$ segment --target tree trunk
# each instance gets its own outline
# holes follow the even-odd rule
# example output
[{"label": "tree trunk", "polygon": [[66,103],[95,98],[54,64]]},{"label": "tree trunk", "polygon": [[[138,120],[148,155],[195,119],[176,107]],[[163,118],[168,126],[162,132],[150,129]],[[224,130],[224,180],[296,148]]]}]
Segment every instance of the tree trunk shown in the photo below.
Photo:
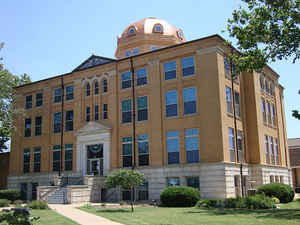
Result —
[{"label": "tree trunk", "polygon": [[134,212],[134,208],[133,204],[134,198],[133,200],[134,196],[134,187],[132,187],[131,190],[131,208],[132,212]]}]

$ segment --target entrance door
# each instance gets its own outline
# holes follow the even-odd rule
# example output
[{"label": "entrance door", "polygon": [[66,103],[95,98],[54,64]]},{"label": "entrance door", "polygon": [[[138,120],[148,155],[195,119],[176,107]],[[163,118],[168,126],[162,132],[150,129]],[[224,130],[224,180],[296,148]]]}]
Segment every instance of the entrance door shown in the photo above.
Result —
[{"label": "entrance door", "polygon": [[101,144],[97,145],[91,145],[87,146],[87,174],[90,175],[94,175],[103,176],[103,145]]},{"label": "entrance door", "polygon": [[37,189],[38,183],[32,183],[32,200],[37,200]]}]

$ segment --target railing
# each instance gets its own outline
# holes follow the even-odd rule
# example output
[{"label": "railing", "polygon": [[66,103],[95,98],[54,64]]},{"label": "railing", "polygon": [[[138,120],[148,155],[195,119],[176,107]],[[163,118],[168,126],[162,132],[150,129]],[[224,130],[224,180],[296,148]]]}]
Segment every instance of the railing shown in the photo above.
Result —
[{"label": "railing", "polygon": [[82,185],[84,184],[84,180],[83,176],[70,176],[66,175],[68,176],[63,176],[61,182],[61,186],[62,186],[65,187],[63,186],[74,185]]}]

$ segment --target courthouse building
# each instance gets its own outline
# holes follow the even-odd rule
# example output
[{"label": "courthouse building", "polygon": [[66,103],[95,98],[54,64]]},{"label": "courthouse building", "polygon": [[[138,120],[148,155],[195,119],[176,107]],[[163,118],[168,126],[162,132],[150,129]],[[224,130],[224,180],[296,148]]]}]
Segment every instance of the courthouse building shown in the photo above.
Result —
[{"label": "courthouse building", "polygon": [[[240,162],[243,162],[243,177],[245,189],[254,188],[265,183],[276,182],[291,184],[284,106],[283,88],[278,82],[279,75],[267,65],[261,73],[241,73],[232,85],[230,64],[227,58],[231,50],[222,37],[214,35],[187,42],[182,31],[163,20],[149,17],[129,25],[118,38],[115,59],[92,55],[71,72],[17,87],[16,107],[25,109],[26,116],[16,121],[17,130],[12,137],[8,183],[8,188],[21,189],[24,196],[29,199],[38,197],[49,201],[63,192],[67,202],[84,201],[101,201],[120,198],[127,199],[129,194],[125,191],[121,195],[106,189],[103,184],[106,176],[116,169],[125,168],[130,169],[135,161],[136,169],[145,174],[145,180],[142,186],[136,189],[136,200],[159,199],[160,192],[169,185],[185,185],[199,188],[204,198],[222,198],[236,196],[240,191]],[[60,172],[63,178],[61,185],[57,176]],[[135,111],[135,121],[133,124],[133,107]],[[234,113],[236,117],[236,130],[234,123]]]}]

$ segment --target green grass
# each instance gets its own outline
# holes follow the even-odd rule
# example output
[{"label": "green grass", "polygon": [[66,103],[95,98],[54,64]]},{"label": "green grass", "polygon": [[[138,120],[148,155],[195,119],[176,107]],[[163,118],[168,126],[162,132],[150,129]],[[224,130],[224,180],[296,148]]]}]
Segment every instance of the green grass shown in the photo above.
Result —
[{"label": "green grass", "polygon": [[280,209],[266,210],[217,210],[213,209],[213,210],[190,208],[175,208],[153,207],[136,207],[134,213],[131,213],[130,209],[108,209],[90,207],[90,208],[81,207],[80,209],[126,225],[284,225],[300,225],[300,202],[293,202],[288,204],[280,205]]}]

